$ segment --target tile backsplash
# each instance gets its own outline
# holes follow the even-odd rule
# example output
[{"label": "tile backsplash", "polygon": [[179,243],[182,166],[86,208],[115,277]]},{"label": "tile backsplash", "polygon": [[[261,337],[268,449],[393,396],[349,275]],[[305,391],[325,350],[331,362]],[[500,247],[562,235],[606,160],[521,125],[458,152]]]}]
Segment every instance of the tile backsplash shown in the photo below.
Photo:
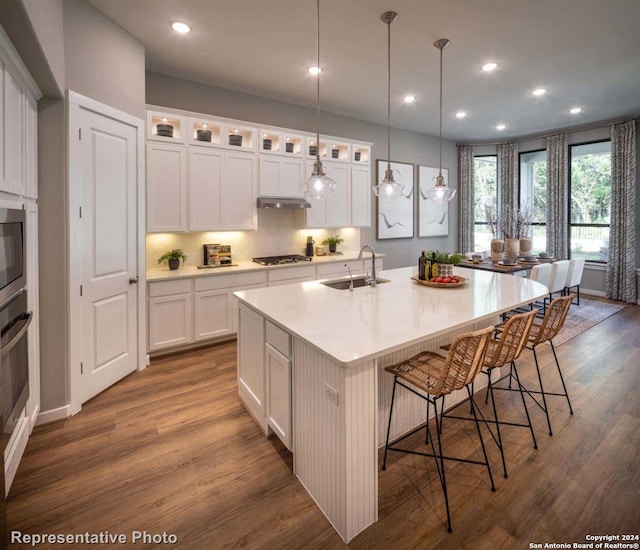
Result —
[{"label": "tile backsplash", "polygon": [[181,248],[187,256],[186,265],[194,266],[203,264],[203,245],[215,243],[231,245],[233,261],[248,260],[254,257],[287,254],[304,254],[308,236],[312,236],[317,246],[328,236],[339,234],[345,241],[337,250],[344,252],[357,252],[360,247],[360,230],[356,228],[322,229],[297,229],[296,224],[296,214],[294,210],[258,209],[258,231],[233,231],[148,234],[146,238],[146,260],[147,269],[160,267],[156,260],[167,250]]}]

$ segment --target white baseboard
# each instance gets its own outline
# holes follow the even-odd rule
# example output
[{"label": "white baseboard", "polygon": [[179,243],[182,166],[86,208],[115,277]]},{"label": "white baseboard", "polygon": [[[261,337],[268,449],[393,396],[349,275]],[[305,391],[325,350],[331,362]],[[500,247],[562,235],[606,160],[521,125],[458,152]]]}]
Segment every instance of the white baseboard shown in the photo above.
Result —
[{"label": "white baseboard", "polygon": [[65,404],[65,406],[50,410],[41,412],[40,413],[37,418],[36,425],[41,425],[49,423],[58,420],[65,419],[71,416],[69,406]]},{"label": "white baseboard", "polygon": [[603,291],[589,289],[581,287],[580,290],[580,295],[582,296],[583,294],[587,295],[591,295],[605,298],[605,292]]},{"label": "white baseboard", "polygon": [[11,485],[15,476],[22,457],[27,445],[29,437],[29,421],[24,411],[19,419],[4,455],[5,485],[5,496],[8,495]]}]

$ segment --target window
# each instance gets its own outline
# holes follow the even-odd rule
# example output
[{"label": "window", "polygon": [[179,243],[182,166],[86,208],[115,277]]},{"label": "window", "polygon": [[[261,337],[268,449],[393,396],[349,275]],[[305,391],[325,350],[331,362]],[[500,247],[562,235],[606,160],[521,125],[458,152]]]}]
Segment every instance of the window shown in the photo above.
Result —
[{"label": "window", "polygon": [[474,251],[481,251],[490,250],[490,242],[493,236],[487,223],[486,210],[487,205],[495,208],[497,203],[497,156],[492,156],[478,156],[474,158]]},{"label": "window", "polygon": [[569,243],[571,257],[576,258],[582,257],[589,261],[607,262],[610,215],[611,191],[611,145],[610,140],[570,146],[570,185],[569,194],[570,224]]},{"label": "window", "polygon": [[533,211],[532,222],[532,230],[533,252],[538,253],[546,250],[546,197],[547,173],[546,150],[541,150],[520,154],[520,208],[528,208]]}]

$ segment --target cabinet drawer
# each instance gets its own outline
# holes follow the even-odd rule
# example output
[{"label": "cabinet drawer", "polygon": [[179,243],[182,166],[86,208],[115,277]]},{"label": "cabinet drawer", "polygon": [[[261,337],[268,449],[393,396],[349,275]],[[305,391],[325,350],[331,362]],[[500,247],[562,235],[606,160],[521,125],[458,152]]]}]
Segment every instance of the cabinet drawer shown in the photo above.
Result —
[{"label": "cabinet drawer", "polygon": [[266,284],[266,271],[260,270],[261,271],[219,275],[213,275],[206,277],[200,277],[195,280],[195,290],[200,291],[213,290],[227,288],[239,287],[243,288],[247,286],[258,284]]},{"label": "cabinet drawer", "polygon": [[190,279],[175,280],[158,282],[149,282],[149,297],[156,297],[191,292],[192,284],[192,280]]},{"label": "cabinet drawer", "polygon": [[272,346],[288,359],[291,355],[291,336],[285,331],[271,322],[266,320],[266,342]]},{"label": "cabinet drawer", "polygon": [[344,264],[350,267],[352,274],[361,273],[363,269],[363,265],[361,260],[350,260],[352,261],[338,262],[320,265],[317,266],[317,270],[318,278],[326,278],[327,276],[340,275],[348,275],[348,271]]},{"label": "cabinet drawer", "polygon": [[303,279],[308,277],[315,278],[316,272],[316,265],[306,265],[308,266],[290,267],[272,270],[268,274],[269,282],[276,281],[283,281],[291,279]]}]

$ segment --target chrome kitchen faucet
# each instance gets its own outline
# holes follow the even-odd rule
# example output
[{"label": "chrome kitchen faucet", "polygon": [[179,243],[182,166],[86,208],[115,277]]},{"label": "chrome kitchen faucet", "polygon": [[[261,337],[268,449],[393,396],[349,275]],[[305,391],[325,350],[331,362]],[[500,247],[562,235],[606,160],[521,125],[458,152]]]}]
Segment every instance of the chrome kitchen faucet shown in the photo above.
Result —
[{"label": "chrome kitchen faucet", "polygon": [[358,258],[359,260],[362,259],[364,250],[367,249],[371,252],[372,256],[372,262],[371,277],[366,281],[370,286],[375,287],[377,283],[376,277],[375,256],[375,252],[372,246],[366,244],[361,247]]}]

